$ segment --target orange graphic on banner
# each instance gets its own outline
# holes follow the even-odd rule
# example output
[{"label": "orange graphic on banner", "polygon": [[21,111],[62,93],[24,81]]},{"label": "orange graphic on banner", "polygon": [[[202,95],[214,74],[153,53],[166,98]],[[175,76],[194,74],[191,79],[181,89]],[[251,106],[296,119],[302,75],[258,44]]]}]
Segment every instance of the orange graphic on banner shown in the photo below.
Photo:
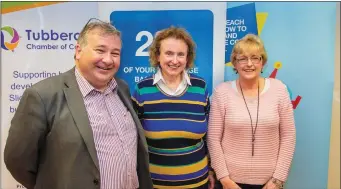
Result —
[{"label": "orange graphic on banner", "polygon": [[1,13],[4,14],[18,11],[25,10],[40,7],[51,5],[59,3],[64,3],[65,1],[54,2],[50,1],[52,2],[1,2],[1,8],[2,6]]}]

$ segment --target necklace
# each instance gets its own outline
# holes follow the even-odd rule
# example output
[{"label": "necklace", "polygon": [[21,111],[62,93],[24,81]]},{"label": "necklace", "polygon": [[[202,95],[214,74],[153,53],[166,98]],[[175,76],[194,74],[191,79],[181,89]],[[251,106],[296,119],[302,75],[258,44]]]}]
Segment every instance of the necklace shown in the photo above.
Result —
[{"label": "necklace", "polygon": [[248,112],[250,119],[251,124],[252,138],[252,156],[254,156],[254,149],[255,135],[258,124],[258,120],[259,108],[259,81],[258,79],[258,83],[257,100],[257,116],[255,128],[253,128],[253,126],[251,114],[244,96],[242,88],[240,82],[239,83],[238,81],[239,85],[243,98],[244,102]]}]

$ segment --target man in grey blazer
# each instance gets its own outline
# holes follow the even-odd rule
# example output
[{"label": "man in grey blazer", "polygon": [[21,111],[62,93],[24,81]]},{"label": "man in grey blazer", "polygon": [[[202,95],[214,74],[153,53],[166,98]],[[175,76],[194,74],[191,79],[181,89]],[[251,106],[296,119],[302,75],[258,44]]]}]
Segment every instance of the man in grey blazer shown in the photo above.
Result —
[{"label": "man in grey blazer", "polygon": [[138,118],[135,113],[130,100],[130,93],[127,84],[114,76],[120,66],[121,40],[119,31],[110,24],[96,19],[90,19],[81,32],[77,41],[75,55],[75,67],[64,73],[41,81],[26,90],[23,95],[12,121],[4,153],[4,159],[6,166],[14,178],[28,189],[149,189],[153,188],[149,171],[147,147],[144,133]]}]

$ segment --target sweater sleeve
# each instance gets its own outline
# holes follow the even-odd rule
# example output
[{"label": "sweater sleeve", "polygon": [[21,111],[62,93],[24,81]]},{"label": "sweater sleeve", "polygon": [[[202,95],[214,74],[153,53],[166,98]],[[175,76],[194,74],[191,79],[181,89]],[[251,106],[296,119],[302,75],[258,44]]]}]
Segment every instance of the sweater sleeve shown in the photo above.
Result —
[{"label": "sweater sleeve", "polygon": [[[206,104],[204,108],[204,112],[206,117],[206,120],[209,121],[209,115],[210,107],[210,103],[209,94],[207,88],[207,83],[205,86],[205,94]],[[207,145],[207,132],[204,137],[203,137],[205,149],[207,155],[208,161],[209,170],[212,171],[210,156]]]},{"label": "sweater sleeve", "polygon": [[281,87],[278,92],[280,93],[279,98],[279,111],[280,123],[279,127],[280,143],[278,158],[276,168],[273,177],[282,181],[287,181],[288,173],[290,168],[294,153],[296,140],[296,131],[295,127],[293,107],[290,99],[288,91],[285,85],[283,83]]},{"label": "sweater sleeve", "polygon": [[211,165],[214,170],[218,180],[229,175],[225,161],[223,150],[221,144],[222,137],[224,130],[224,124],[225,110],[223,96],[224,95],[218,88],[214,91],[211,104],[210,115],[207,138],[208,142],[208,147],[210,155],[211,161]]}]

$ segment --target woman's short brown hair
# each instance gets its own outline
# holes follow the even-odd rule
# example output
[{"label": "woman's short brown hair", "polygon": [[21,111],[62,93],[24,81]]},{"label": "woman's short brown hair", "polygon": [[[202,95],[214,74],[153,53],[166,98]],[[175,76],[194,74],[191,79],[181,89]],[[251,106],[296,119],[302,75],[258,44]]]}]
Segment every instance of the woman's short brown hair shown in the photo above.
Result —
[{"label": "woman's short brown hair", "polygon": [[162,30],[157,32],[153,41],[149,49],[149,58],[151,66],[156,67],[159,65],[158,58],[159,54],[160,56],[160,51],[161,41],[168,38],[173,38],[177,39],[182,40],[186,43],[188,47],[186,69],[191,68],[194,66],[195,52],[196,45],[189,33],[183,28],[171,26],[171,27]]}]

